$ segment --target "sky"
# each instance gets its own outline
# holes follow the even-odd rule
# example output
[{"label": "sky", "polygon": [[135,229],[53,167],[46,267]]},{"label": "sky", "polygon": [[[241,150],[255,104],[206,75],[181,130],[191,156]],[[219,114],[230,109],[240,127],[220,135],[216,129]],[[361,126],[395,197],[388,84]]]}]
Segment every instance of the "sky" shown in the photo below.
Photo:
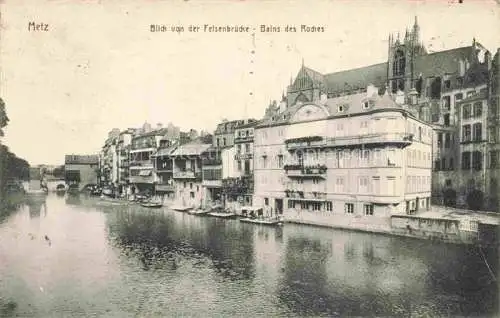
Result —
[{"label": "sky", "polygon": [[[322,73],[328,73],[383,62],[387,59],[389,33],[403,36],[406,28],[411,28],[417,15],[424,44],[430,52],[470,45],[474,38],[494,53],[500,45],[500,5],[493,1],[482,0],[448,1],[315,1],[313,5],[306,1],[147,1],[39,1],[3,0],[0,5],[1,15],[0,38],[0,95],[5,101],[10,122],[1,141],[19,156],[34,164],[64,164],[64,154],[90,154],[99,152],[111,128],[139,127],[145,122],[152,124],[171,122],[184,130],[194,129],[212,132],[222,119],[261,118],[271,99],[278,99],[303,64]],[[249,25],[250,33],[221,33],[189,32],[189,25]],[[184,27],[184,32],[150,32],[150,24]],[[48,31],[28,31],[29,22],[48,24]],[[266,33],[260,32],[260,25],[280,26],[281,32]],[[324,32],[299,32],[302,25],[324,27]],[[286,25],[298,26],[298,32],[283,32]]]}]

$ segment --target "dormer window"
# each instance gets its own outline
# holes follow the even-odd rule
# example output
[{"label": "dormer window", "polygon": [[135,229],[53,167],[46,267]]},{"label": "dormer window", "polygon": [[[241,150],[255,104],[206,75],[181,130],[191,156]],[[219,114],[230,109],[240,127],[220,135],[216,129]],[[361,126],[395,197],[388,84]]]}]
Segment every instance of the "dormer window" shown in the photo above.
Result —
[{"label": "dormer window", "polygon": [[375,102],[371,100],[367,100],[362,102],[362,108],[365,109],[365,110],[370,108],[374,106]]},{"label": "dormer window", "polygon": [[344,110],[344,106],[343,105],[339,105],[338,108],[338,112],[343,112]]}]

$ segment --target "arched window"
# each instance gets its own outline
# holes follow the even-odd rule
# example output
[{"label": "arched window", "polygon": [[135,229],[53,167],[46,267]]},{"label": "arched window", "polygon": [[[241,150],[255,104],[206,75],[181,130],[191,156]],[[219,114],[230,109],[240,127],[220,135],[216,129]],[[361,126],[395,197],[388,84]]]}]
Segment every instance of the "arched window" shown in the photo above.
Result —
[{"label": "arched window", "polygon": [[405,65],[406,63],[404,53],[402,50],[397,50],[394,58],[393,65],[393,76],[400,76],[404,75],[405,71]]},{"label": "arched window", "polygon": [[302,93],[296,98],[296,99],[295,103],[299,102],[306,103],[304,102],[309,102],[308,98]]}]

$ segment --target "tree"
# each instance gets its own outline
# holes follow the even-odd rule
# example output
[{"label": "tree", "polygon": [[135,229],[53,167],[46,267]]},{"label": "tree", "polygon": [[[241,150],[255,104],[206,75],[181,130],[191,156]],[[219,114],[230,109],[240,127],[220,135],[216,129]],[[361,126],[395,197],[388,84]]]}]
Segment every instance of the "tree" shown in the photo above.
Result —
[{"label": "tree", "polygon": [[0,98],[0,137],[4,137],[3,128],[8,125],[9,119],[7,116],[6,110],[5,108],[5,104],[2,98]]}]

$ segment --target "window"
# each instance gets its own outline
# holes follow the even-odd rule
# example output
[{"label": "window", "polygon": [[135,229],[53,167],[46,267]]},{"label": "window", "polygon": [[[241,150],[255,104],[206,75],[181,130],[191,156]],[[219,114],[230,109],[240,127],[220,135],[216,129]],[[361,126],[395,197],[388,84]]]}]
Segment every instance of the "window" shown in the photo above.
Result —
[{"label": "window", "polygon": [[458,101],[463,99],[463,93],[459,93],[455,94],[455,101]]},{"label": "window", "polygon": [[461,160],[462,158],[461,166],[462,164],[462,169],[466,170],[470,169],[471,165],[471,156],[470,152],[464,152],[463,151]]},{"label": "window", "polygon": [[482,139],[482,124],[480,123],[475,123],[473,126],[473,140],[476,141],[481,141]]},{"label": "window", "polygon": [[449,96],[444,96],[443,99],[443,105],[444,109],[449,111],[451,107],[451,97]]},{"label": "window", "polygon": [[183,182],[185,183],[183,185],[185,189],[187,186],[187,182]]},{"label": "window", "polygon": [[223,141],[223,146],[226,146],[226,139],[224,136]]},{"label": "window", "polygon": [[336,191],[339,192],[344,192],[344,179],[341,177],[337,177],[336,182]]},{"label": "window", "polygon": [[246,153],[250,153],[250,144],[246,143],[248,144],[245,144],[245,151]]},{"label": "window", "polygon": [[482,115],[482,102],[477,102],[475,103],[474,104],[474,108],[473,106],[474,113],[474,117],[481,117]]},{"label": "window", "polygon": [[472,163],[473,169],[477,170],[481,170],[482,166],[482,153],[479,151],[474,151],[472,154]]},{"label": "window", "polygon": [[338,108],[338,112],[343,112],[344,110],[344,106],[343,105],[339,105]]},{"label": "window", "polygon": [[444,171],[446,168],[446,160],[447,159],[443,158],[441,160],[441,166]]},{"label": "window", "polygon": [[331,201],[327,201],[325,204],[326,206],[326,210],[328,211],[332,211],[333,209],[333,205]]},{"label": "window", "polygon": [[490,127],[489,130],[489,134],[488,132],[489,137],[489,141],[493,143],[496,143],[498,139],[497,136],[497,127]]},{"label": "window", "polygon": [[465,142],[471,141],[471,129],[470,125],[464,125],[462,128],[462,141]]},{"label": "window", "polygon": [[237,167],[238,171],[241,171],[242,169],[242,162],[243,161],[239,160],[237,162]]},{"label": "window", "polygon": [[193,189],[193,183],[190,183],[190,189]]},{"label": "window", "polygon": [[354,204],[350,203],[346,203],[345,206],[345,213],[348,214],[353,214],[354,212]]},{"label": "window", "polygon": [[220,145],[220,140],[218,137],[216,140],[217,147],[221,146]]},{"label": "window", "polygon": [[438,133],[437,144],[440,149],[442,145],[443,133]]},{"label": "window", "polygon": [[445,133],[445,140],[444,147],[446,148],[450,148],[451,142],[451,137],[449,133]]},{"label": "window", "polygon": [[462,118],[465,119],[467,119],[471,117],[471,105],[469,104],[467,104],[463,106],[463,114]]},{"label": "window", "polygon": [[369,215],[373,215],[373,205],[371,204],[365,204],[364,207],[364,214],[368,216]]},{"label": "window", "polygon": [[388,178],[387,176],[387,181],[388,195],[396,195],[398,191],[397,192],[396,178],[393,176],[389,176]]},{"label": "window", "polygon": [[497,151],[490,151],[489,167],[492,168],[496,168],[498,165],[498,155]]},{"label": "window", "polygon": [[362,104],[363,109],[369,109],[373,104],[374,106],[374,102],[372,101],[364,101]]},{"label": "window", "polygon": [[374,177],[372,177],[373,193],[375,194],[379,194],[380,192],[380,177],[376,176]]},{"label": "window", "polygon": [[451,187],[452,183],[451,179],[447,179],[445,180],[445,184],[447,187]]},{"label": "window", "polygon": [[392,150],[388,150],[387,154],[388,158],[387,164],[389,165],[387,166],[395,166],[396,164],[396,154],[395,150],[391,149]]},{"label": "window", "polygon": [[449,125],[450,127],[450,114],[444,114],[443,118],[444,120],[444,126],[448,127]]},{"label": "window", "polygon": [[264,205],[268,206],[269,204],[269,199],[268,198],[264,198]]},{"label": "window", "polygon": [[450,170],[454,170],[454,163],[453,158],[450,158],[449,164],[449,168]]},{"label": "window", "polygon": [[404,52],[401,50],[397,50],[395,54],[393,65],[393,76],[400,76],[405,74],[405,70],[406,62]]},{"label": "window", "polygon": [[283,168],[283,155],[279,155],[277,156],[278,160],[278,168]]},{"label": "window", "polygon": [[196,190],[198,193],[199,191],[199,185],[197,185]]},{"label": "window", "polygon": [[450,89],[451,87],[451,81],[449,80],[445,80],[444,83],[445,89]]},{"label": "window", "polygon": [[238,144],[237,147],[237,154],[241,154],[242,147],[241,144]]},{"label": "window", "polygon": [[263,155],[262,158],[262,167],[265,168],[266,168],[267,164],[267,155]]},{"label": "window", "polygon": [[195,197],[195,193],[194,192],[190,192],[190,197],[193,198]]},{"label": "window", "polygon": [[367,193],[368,191],[368,178],[366,177],[359,177],[359,192],[362,193]]}]

